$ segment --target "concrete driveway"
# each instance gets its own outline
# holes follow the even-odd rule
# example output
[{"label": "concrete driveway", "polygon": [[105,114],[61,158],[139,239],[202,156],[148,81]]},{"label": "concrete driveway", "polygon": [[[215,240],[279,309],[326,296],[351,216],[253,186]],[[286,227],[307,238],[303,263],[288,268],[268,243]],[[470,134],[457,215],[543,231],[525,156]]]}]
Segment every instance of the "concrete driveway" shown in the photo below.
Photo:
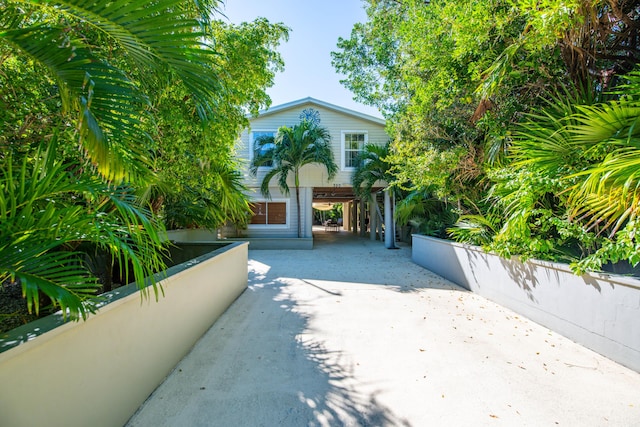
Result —
[{"label": "concrete driveway", "polygon": [[128,427],[191,426],[563,426],[640,426],[640,374],[625,368],[490,301],[466,291],[410,262],[410,247],[387,251],[382,244],[344,232],[317,231],[312,251],[249,251],[249,287],[197,344],[129,422]]}]

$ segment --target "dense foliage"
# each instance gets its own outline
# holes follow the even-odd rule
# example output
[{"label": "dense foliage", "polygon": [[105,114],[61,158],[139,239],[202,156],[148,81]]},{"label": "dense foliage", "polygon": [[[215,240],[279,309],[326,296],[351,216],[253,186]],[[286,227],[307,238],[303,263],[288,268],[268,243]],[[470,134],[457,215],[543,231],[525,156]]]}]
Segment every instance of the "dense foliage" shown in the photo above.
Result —
[{"label": "dense foliage", "polygon": [[0,283],[19,282],[30,311],[50,303],[75,320],[94,310],[97,290],[109,288],[114,280],[124,284],[133,279],[143,288],[163,266],[164,243],[162,235],[166,226],[201,226],[215,228],[227,221],[244,221],[249,210],[233,159],[233,146],[239,130],[247,124],[245,113],[269,106],[265,88],[273,83],[274,73],[284,65],[275,50],[287,33],[287,27],[262,20],[233,26],[215,18],[218,0],[200,2],[167,0],[157,2],[99,1],[92,3],[67,0],[52,2],[0,1],[0,232]]},{"label": "dense foliage", "polygon": [[346,76],[343,82],[360,101],[378,107],[387,118],[393,140],[387,161],[393,164],[394,182],[412,191],[409,198],[400,204],[401,219],[423,227],[422,231],[454,238],[483,245],[506,255],[573,261],[575,270],[599,269],[604,262],[624,260],[637,264],[636,218],[638,191],[635,163],[638,84],[634,71],[640,58],[640,6],[629,0],[549,0],[538,2],[519,0],[434,0],[370,0],[366,2],[368,21],[354,26],[350,39],[341,39],[332,60],[335,68]]},{"label": "dense foliage", "polygon": [[248,125],[247,112],[255,113],[271,103],[264,89],[272,85],[275,72],[282,69],[284,64],[275,50],[281,40],[287,36],[287,28],[279,24],[271,24],[262,18],[250,23],[231,25],[218,20],[211,23],[211,31],[216,43],[216,54],[212,61],[220,87],[215,99],[215,113],[203,123],[198,118],[197,102],[185,87],[173,82],[154,94],[153,103],[156,116],[158,150],[154,165],[158,173],[158,179],[151,191],[154,206],[164,206],[163,213],[168,228],[188,228],[196,226],[214,229],[228,221],[240,225],[247,221],[248,203],[243,193],[242,180],[234,153],[235,142],[241,130]]}]

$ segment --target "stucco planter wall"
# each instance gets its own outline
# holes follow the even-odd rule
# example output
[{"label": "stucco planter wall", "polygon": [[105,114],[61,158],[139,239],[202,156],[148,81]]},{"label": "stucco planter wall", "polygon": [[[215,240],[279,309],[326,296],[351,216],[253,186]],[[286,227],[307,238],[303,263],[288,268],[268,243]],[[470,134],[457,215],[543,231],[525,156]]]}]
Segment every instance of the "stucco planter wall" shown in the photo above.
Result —
[{"label": "stucco planter wall", "polygon": [[160,282],[166,295],[156,302],[151,291],[151,299],[143,301],[135,285],[128,285],[106,294],[111,301],[84,322],[62,323],[60,316],[49,316],[0,336],[0,423],[3,427],[38,426],[118,427],[122,426],[215,321],[247,287],[248,244],[234,243],[167,270],[167,277]]},{"label": "stucco planter wall", "polygon": [[586,274],[579,277],[570,271],[567,265],[533,260],[522,263],[515,259],[509,260],[484,252],[481,248],[414,234],[412,244],[412,257],[414,262],[473,292],[483,296],[510,309],[632,369],[640,372],[640,281],[634,278],[607,274]]}]

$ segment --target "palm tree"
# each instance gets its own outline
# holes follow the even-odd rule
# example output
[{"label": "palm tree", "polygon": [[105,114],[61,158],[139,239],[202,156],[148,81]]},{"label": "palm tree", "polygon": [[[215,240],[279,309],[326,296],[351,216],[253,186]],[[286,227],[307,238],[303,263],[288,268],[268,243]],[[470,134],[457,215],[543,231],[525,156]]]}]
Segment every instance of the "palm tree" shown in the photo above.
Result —
[{"label": "palm tree", "polygon": [[198,227],[212,229],[216,229],[228,221],[242,225],[246,224],[249,204],[245,195],[246,189],[242,181],[242,175],[231,158],[219,164],[209,165],[202,165],[200,172],[208,176],[209,180],[195,180],[195,185],[187,183],[178,183],[178,178],[164,181],[150,190],[150,197],[155,197],[156,205],[164,205],[163,215],[165,224],[169,229]]},{"label": "palm tree", "polygon": [[391,165],[385,159],[389,155],[390,143],[384,145],[370,144],[365,145],[363,152],[359,156],[357,162],[358,166],[354,172],[352,178],[352,183],[355,193],[364,198],[370,197],[371,191],[376,182],[380,181],[387,182],[391,181],[392,177],[390,173]]},{"label": "palm tree", "polygon": [[152,4],[143,0],[100,0],[93,2],[74,0],[64,0],[53,2],[2,0],[0,4],[0,42],[12,47],[16,53],[44,65],[52,78],[56,79],[64,110],[74,117],[78,142],[100,174],[111,180],[120,181],[148,175],[150,159],[149,150],[152,145],[143,125],[149,121],[149,95],[159,80],[171,77],[181,81],[198,101],[198,110],[204,118],[213,111],[215,95],[220,86],[210,66],[213,51],[205,43],[205,28],[217,0],[203,1],[161,0]]},{"label": "palm tree", "polygon": [[388,185],[394,178],[391,172],[392,166],[386,159],[390,152],[390,142],[384,145],[367,144],[358,159],[358,166],[354,172],[352,178],[352,183],[355,193],[364,199],[371,199],[371,191],[376,182],[382,181],[388,184],[384,192],[385,202],[385,246],[389,249],[396,249],[395,240],[395,229],[394,212],[395,196],[393,187]]},{"label": "palm tree", "polygon": [[[42,141],[38,152],[22,146],[22,159],[2,152],[0,162],[0,282],[19,280],[29,308],[38,312],[42,293],[72,318],[84,317],[95,308],[96,281],[88,270],[85,254],[79,248],[85,242],[119,261],[126,281],[131,271],[139,287],[144,287],[149,276],[163,266],[161,233],[163,227],[135,195],[137,185],[151,181],[154,145],[147,132],[152,121],[150,97],[160,84],[179,82],[188,89],[202,118],[207,119],[214,110],[218,81],[210,66],[213,52],[206,43],[207,23],[218,0],[161,0],[151,3],[141,0],[98,0],[94,2],[63,0],[53,2],[0,0],[0,45],[17,57],[34,61],[43,66],[50,78],[56,81],[56,89],[69,121],[62,126],[51,125],[52,138]],[[81,148],[88,162],[62,161],[77,145]],[[76,130],[72,139],[62,127]],[[67,136],[58,146],[56,134]],[[16,148],[23,140],[9,141]]]},{"label": "palm tree", "polygon": [[530,120],[521,125],[513,150],[516,166],[530,167],[559,178],[564,182],[570,217],[587,219],[587,225],[603,231],[607,230],[611,237],[628,220],[634,220],[640,208],[640,176],[638,172],[640,130],[637,125],[640,120],[640,70],[626,76],[630,83],[620,87],[618,91],[609,94],[613,99],[588,104],[581,99],[570,100],[556,98],[542,114],[528,116]]},{"label": "palm tree", "polygon": [[150,212],[138,203],[131,189],[126,186],[115,187],[96,177],[81,173],[79,164],[59,162],[55,158],[57,146],[55,138],[48,146],[35,154],[33,160],[24,157],[21,162],[14,161],[10,154],[0,171],[0,282],[19,281],[30,312],[39,312],[42,294],[48,297],[54,306],[62,309],[63,316],[73,319],[84,318],[97,307],[95,295],[100,286],[89,270],[86,253],[79,249],[82,244],[88,244],[100,251],[105,251],[110,259],[119,261],[126,282],[129,282],[129,270],[146,296],[146,282],[151,281],[157,298],[159,290],[152,278],[144,280],[164,268],[163,256],[164,252],[159,233],[163,229]]},{"label": "palm tree", "polygon": [[512,169],[526,180],[525,184],[512,188],[503,184],[494,188],[494,193],[505,212],[505,223],[501,234],[529,237],[531,225],[540,213],[553,211],[556,217],[579,229],[579,234],[574,233],[586,247],[578,264],[578,269],[598,269],[603,262],[625,259],[635,265],[639,261],[637,248],[638,214],[640,210],[640,149],[640,70],[625,76],[629,83],[606,95],[610,99],[597,102],[562,96],[550,102],[550,106],[536,115],[527,115],[528,120],[522,123],[514,139]]},{"label": "palm tree", "polygon": [[290,195],[290,190],[287,181],[290,173],[292,173],[295,189],[298,226],[298,237],[302,237],[301,211],[299,191],[300,181],[300,171],[304,165],[319,164],[326,168],[329,180],[333,179],[338,170],[330,144],[330,134],[328,130],[309,121],[304,120],[298,124],[291,127],[281,126],[275,136],[261,138],[257,140],[250,172],[255,176],[259,167],[267,166],[271,167],[264,177],[261,184],[261,192],[263,196],[270,198],[269,186],[272,179],[278,176],[278,186],[284,195]]}]

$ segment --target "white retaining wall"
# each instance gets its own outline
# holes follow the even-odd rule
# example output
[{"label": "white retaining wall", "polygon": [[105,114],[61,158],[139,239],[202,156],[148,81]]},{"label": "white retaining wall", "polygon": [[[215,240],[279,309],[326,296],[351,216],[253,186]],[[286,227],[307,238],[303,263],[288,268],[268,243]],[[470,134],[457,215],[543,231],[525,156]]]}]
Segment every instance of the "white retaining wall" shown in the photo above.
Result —
[{"label": "white retaining wall", "polygon": [[155,302],[152,291],[150,300],[143,300],[134,285],[125,286],[107,294],[114,300],[84,321],[60,324],[59,316],[50,316],[0,336],[0,425],[5,427],[61,426],[70,427],[121,427],[235,299],[247,288],[248,243],[235,243],[167,270],[168,277],[160,281],[166,295]]},{"label": "white retaining wall", "polygon": [[509,260],[484,252],[481,248],[420,235],[413,235],[412,258],[414,262],[465,288],[496,302],[609,358],[636,371],[640,371],[640,281],[634,278],[607,274],[587,274],[578,277],[570,271],[567,265],[533,260],[522,263],[515,259]]}]

